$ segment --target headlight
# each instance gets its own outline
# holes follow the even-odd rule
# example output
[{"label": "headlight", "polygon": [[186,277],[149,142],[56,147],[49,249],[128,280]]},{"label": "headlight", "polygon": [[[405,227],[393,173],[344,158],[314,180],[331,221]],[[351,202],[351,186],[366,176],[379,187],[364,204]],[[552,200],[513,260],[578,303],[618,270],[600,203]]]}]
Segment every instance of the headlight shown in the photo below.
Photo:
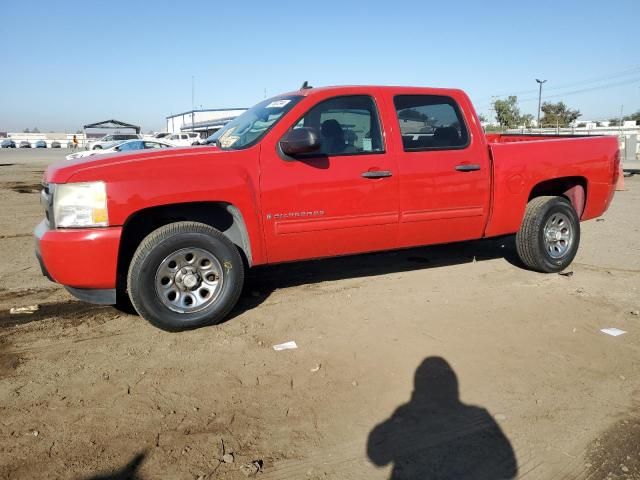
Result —
[{"label": "headlight", "polygon": [[86,183],[79,183],[59,184],[55,186],[54,199],[54,220],[56,227],[68,228],[81,227],[91,227],[108,226],[108,220],[106,187],[103,182],[90,182]]}]

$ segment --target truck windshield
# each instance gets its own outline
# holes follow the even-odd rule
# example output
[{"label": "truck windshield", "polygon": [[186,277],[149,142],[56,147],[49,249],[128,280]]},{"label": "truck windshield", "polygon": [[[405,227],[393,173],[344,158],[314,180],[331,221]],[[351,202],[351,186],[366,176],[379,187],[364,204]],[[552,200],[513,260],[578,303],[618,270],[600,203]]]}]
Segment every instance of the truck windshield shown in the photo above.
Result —
[{"label": "truck windshield", "polygon": [[246,148],[256,143],[303,97],[298,95],[291,95],[268,99],[254,106],[227,124],[222,128],[206,139],[205,144],[214,144],[225,150],[234,150]]}]

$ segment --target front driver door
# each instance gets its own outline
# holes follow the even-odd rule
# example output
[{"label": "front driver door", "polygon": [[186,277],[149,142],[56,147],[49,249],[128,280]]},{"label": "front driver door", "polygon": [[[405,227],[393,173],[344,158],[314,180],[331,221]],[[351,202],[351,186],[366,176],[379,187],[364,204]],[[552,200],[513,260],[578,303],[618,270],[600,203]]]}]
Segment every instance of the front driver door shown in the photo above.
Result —
[{"label": "front driver door", "polygon": [[309,127],[317,129],[321,139],[321,149],[318,153],[308,154],[293,159],[287,158],[273,145],[265,146],[261,152],[261,180],[262,210],[268,261],[274,262],[339,255],[393,248],[396,244],[398,220],[398,191],[397,168],[393,156],[386,152],[378,110],[374,99],[366,94],[328,98],[316,104],[294,123],[290,128]]}]

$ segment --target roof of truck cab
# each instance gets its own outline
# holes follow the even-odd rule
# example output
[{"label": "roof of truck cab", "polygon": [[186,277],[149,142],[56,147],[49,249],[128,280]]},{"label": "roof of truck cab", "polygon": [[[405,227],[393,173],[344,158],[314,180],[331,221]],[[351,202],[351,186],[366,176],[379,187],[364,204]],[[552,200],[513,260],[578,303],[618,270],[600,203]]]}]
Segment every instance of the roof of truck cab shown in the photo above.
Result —
[{"label": "roof of truck cab", "polygon": [[278,96],[296,95],[309,96],[330,92],[336,94],[343,94],[358,93],[364,91],[388,92],[393,93],[397,92],[421,94],[438,94],[443,95],[455,93],[464,93],[461,89],[451,88],[425,87],[403,86],[364,85],[345,85],[343,86],[335,86],[311,87],[289,92]]}]

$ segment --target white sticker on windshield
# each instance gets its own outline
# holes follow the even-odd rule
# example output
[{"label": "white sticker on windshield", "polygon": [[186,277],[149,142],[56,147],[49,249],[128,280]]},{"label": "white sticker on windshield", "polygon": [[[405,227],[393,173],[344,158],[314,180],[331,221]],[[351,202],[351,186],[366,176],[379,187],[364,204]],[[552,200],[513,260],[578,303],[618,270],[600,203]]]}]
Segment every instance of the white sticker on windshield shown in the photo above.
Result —
[{"label": "white sticker on windshield", "polygon": [[368,138],[364,138],[362,139],[363,149],[365,151],[372,151],[372,139]]},{"label": "white sticker on windshield", "polygon": [[284,100],[277,100],[272,102],[265,107],[266,108],[281,108],[287,105],[291,100],[287,99],[282,99]]}]

